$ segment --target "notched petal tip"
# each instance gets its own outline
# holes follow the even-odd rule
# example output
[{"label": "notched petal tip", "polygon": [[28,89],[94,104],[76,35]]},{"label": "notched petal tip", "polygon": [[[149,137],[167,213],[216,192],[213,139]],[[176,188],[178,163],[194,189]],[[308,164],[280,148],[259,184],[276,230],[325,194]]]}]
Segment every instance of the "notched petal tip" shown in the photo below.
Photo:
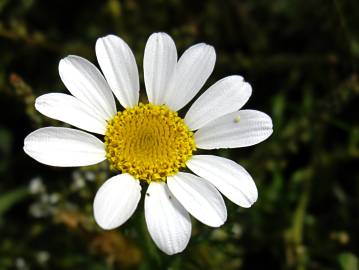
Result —
[{"label": "notched petal tip", "polygon": [[31,133],[29,135],[25,137],[23,146],[23,150],[27,155],[31,157],[30,153],[29,153],[28,149],[27,145],[28,147],[28,141],[27,143],[28,138]]},{"label": "notched petal tip", "polygon": [[165,32],[156,32],[152,33],[149,37],[149,38],[153,37],[151,38],[167,37],[171,38],[172,39],[170,35]]},{"label": "notched petal tip", "polygon": [[108,39],[121,39],[120,37],[114,34],[108,34],[106,35],[105,35],[101,37],[97,38],[96,43],[100,41],[102,41]]},{"label": "notched petal tip", "polygon": [[76,55],[71,55],[71,54],[66,56],[61,59],[60,58],[59,65],[69,64],[72,62],[70,61],[83,60],[89,61],[88,60],[80,56]]}]

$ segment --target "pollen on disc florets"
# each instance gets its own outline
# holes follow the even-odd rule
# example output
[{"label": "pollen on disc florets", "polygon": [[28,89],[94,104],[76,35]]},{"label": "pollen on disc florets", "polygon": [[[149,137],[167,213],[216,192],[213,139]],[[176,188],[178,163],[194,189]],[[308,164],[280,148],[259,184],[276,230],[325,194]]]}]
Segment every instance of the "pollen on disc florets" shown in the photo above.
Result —
[{"label": "pollen on disc florets", "polygon": [[165,181],[166,177],[177,173],[181,167],[185,167],[185,162],[192,156],[192,152],[196,149],[193,134],[176,112],[171,111],[166,105],[141,104],[118,113],[108,122],[105,136],[106,156],[110,163],[111,167],[124,173],[128,173],[138,179],[148,181]]}]

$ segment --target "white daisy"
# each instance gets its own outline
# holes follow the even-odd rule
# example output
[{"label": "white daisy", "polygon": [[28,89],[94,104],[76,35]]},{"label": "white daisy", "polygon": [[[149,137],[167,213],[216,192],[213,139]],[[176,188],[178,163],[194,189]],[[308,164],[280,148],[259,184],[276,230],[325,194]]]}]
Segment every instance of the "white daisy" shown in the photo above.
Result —
[{"label": "white daisy", "polygon": [[[220,227],[227,219],[227,210],[220,192],[235,204],[249,208],[257,199],[258,194],[254,181],[245,169],[229,159],[211,155],[195,155],[195,149],[235,148],[254,145],[268,138],[272,132],[272,122],[270,116],[255,110],[240,110],[250,97],[252,90],[250,85],[237,75],[226,77],[214,84],[195,101],[183,119],[176,113],[194,98],[213,71],[216,57],[214,47],[201,43],[188,48],[178,60],[175,44],[171,37],[164,33],[154,33],[148,39],[144,55],[144,78],[149,104],[139,104],[139,75],[134,56],[127,44],[119,37],[111,35],[98,39],[96,43],[96,55],[104,76],[92,63],[78,56],[69,56],[61,60],[59,66],[60,77],[72,95],[57,93],[45,94],[36,99],[35,107],[38,111],[47,116],[87,131],[104,135],[104,142],[89,133],[71,128],[57,127],[40,128],[27,136],[24,142],[24,150],[29,156],[42,163],[53,166],[67,167],[92,165],[108,159],[112,168],[121,173],[107,180],[99,189],[94,200],[94,217],[99,226],[105,229],[112,229],[121,225],[129,219],[135,210],[141,197],[141,180],[148,183],[145,199],[145,217],[150,235],[158,247],[167,254],[174,254],[183,251],[189,242],[191,231],[190,214],[204,224],[214,227]],[[113,93],[125,110],[117,112]],[[178,172],[186,167],[194,173]]]}]

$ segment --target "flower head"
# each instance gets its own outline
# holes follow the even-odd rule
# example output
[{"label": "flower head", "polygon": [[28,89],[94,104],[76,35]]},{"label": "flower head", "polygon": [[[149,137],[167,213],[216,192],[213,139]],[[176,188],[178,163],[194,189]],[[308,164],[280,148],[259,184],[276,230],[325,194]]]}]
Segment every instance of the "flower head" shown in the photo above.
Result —
[{"label": "flower head", "polygon": [[[147,41],[143,61],[146,91],[149,103],[139,103],[139,76],[134,56],[127,44],[119,37],[111,35],[98,39],[96,46],[96,55],[103,74],[90,62],[78,56],[69,56],[61,60],[59,66],[60,77],[72,95],[57,93],[46,94],[36,99],[35,108],[46,116],[59,120],[86,131],[103,135],[103,141],[84,131],[61,127],[47,127],[36,130],[25,138],[24,151],[39,162],[53,166],[67,167],[92,165],[107,160],[112,168],[120,174],[107,180],[99,189],[94,200],[94,217],[99,226],[105,229],[113,229],[127,221],[136,209],[141,196],[140,180],[148,183],[145,199],[145,216],[150,235],[158,247],[167,254],[179,253],[187,246],[191,233],[191,222],[189,214],[208,226],[219,227],[227,220],[227,210],[220,192],[233,202],[242,207],[250,207],[257,199],[258,194],[254,181],[245,169],[231,160],[216,156],[195,154],[197,149],[235,148],[254,145],[268,138],[272,132],[272,120],[267,114],[253,110],[240,110],[250,97],[252,88],[241,76],[235,75],[226,77],[209,87],[192,105],[183,118],[176,113],[196,96],[212,72],[215,64],[215,52],[213,47],[203,43],[192,46],[177,60],[177,50],[171,37],[164,33],[153,33]],[[117,113],[114,95],[125,109]],[[180,172],[186,167],[194,173]]]}]

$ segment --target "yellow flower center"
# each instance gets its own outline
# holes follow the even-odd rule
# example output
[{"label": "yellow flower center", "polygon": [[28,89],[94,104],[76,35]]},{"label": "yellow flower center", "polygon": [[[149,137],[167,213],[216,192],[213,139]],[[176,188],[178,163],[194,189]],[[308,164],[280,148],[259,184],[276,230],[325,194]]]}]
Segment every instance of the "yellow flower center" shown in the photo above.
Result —
[{"label": "yellow flower center", "polygon": [[196,149],[193,134],[185,124],[183,119],[179,117],[177,113],[172,111],[166,105],[140,104],[136,106],[117,113],[112,120],[108,122],[105,136],[106,156],[110,163],[111,167],[124,173],[128,173],[138,179],[149,182],[154,181],[165,181],[167,176],[173,175],[177,173],[181,167],[185,167],[185,162],[192,156],[192,152]]}]

